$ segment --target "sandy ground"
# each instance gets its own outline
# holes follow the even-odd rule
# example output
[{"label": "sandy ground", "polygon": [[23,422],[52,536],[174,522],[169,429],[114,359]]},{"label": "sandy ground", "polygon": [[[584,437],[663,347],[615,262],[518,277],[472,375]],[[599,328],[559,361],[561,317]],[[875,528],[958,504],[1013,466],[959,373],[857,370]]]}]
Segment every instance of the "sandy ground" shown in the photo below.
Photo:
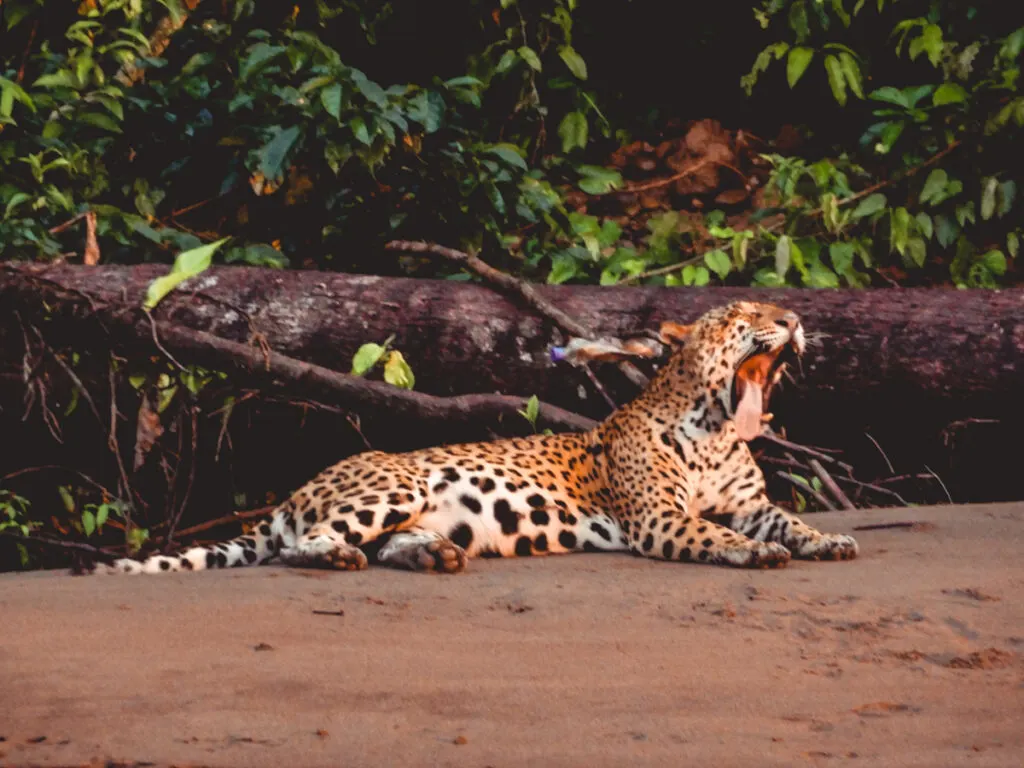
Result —
[{"label": "sandy ground", "polygon": [[914,528],[859,531],[862,558],[850,563],[793,563],[785,570],[753,572],[650,561],[618,554],[473,561],[467,574],[445,578],[375,568],[357,574],[267,568],[153,576],[73,578],[55,572],[0,576],[0,764],[54,766],[108,759],[163,765],[256,766],[522,766],[689,765],[1018,766],[1024,764],[1024,504],[923,508],[814,516],[822,529],[845,532],[866,524],[918,521]]}]

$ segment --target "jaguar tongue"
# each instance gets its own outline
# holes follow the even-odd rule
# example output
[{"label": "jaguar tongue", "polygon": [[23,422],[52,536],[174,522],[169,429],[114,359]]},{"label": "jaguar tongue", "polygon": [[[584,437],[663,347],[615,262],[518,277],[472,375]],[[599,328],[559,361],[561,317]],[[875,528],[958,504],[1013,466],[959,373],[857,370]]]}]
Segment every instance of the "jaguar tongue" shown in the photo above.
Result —
[{"label": "jaguar tongue", "polygon": [[764,391],[776,353],[756,355],[744,362],[737,371],[735,386],[739,388],[739,396],[733,419],[737,433],[742,440],[749,441],[759,436],[762,431],[764,404]]},{"label": "jaguar tongue", "polygon": [[749,441],[759,436],[762,430],[763,394],[763,389],[760,383],[748,379],[742,388],[742,393],[738,403],[734,417],[734,423],[737,433],[742,440]]}]

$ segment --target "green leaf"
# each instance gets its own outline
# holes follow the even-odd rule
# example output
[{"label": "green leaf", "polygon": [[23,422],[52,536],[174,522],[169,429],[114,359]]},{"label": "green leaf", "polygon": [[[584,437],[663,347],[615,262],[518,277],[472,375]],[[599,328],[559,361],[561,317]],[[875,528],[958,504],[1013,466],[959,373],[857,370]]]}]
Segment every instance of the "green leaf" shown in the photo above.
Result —
[{"label": "green leaf", "polygon": [[389,353],[388,358],[385,364],[384,373],[383,377],[386,382],[400,388],[412,390],[415,383],[415,378],[410,366],[399,351],[395,350]]},{"label": "green leaf", "polygon": [[349,126],[352,131],[355,138],[363,144],[369,146],[371,141],[365,122],[362,117],[355,117],[349,122]]},{"label": "green leaf", "polygon": [[575,277],[578,272],[578,264],[576,259],[569,253],[563,251],[555,254],[552,258],[552,268],[547,278],[547,283],[555,285],[561,284]]},{"label": "green leaf", "polygon": [[919,202],[924,203],[930,203],[934,205],[943,200],[948,178],[946,171],[939,169],[934,169],[928,176],[919,196]]},{"label": "green leaf", "polygon": [[584,175],[578,184],[579,188],[589,194],[598,195],[605,194],[624,185],[621,174],[617,170],[591,165],[582,165],[578,170]]},{"label": "green leaf", "polygon": [[710,273],[704,266],[696,266],[694,272],[693,286],[702,287],[707,285],[710,281]]},{"label": "green leaf", "polygon": [[908,210],[904,207],[899,207],[891,210],[890,215],[890,251],[894,250],[898,251],[901,255],[905,254],[906,249],[909,236],[909,227],[911,218]]},{"label": "green leaf", "polygon": [[732,266],[730,257],[722,249],[716,249],[709,252],[704,255],[704,261],[708,268],[714,272],[720,279],[724,280],[731,270]]},{"label": "green leaf", "polygon": [[902,133],[905,127],[905,121],[898,121],[886,123],[881,132],[880,141],[874,149],[881,154],[887,154],[898,139]]},{"label": "green leaf", "polygon": [[495,155],[509,165],[519,168],[524,171],[528,171],[528,166],[521,154],[519,148],[515,145],[507,143],[493,145],[485,150],[489,154]]},{"label": "green leaf", "polygon": [[153,280],[148,287],[146,298],[143,306],[150,311],[169,293],[178,285],[189,278],[201,273],[210,266],[213,254],[231,238],[227,237],[207,245],[179,253],[170,273]]},{"label": "green leaf", "polygon": [[814,55],[814,50],[806,47],[798,47],[790,49],[787,59],[787,80],[790,88],[792,89],[802,77],[812,60]]},{"label": "green leaf", "polygon": [[282,46],[272,46],[264,42],[257,42],[248,49],[248,55],[242,63],[239,69],[240,79],[246,80],[266,67],[278,56],[284,53],[286,48]]},{"label": "green leaf", "polygon": [[103,526],[107,521],[109,516],[110,505],[106,504],[102,504],[98,506],[95,519],[96,527],[101,530]]},{"label": "green leaf", "polygon": [[31,199],[31,195],[23,192],[18,192],[13,195],[7,203],[4,216],[4,220],[6,220],[17,206]]},{"label": "green leaf", "polygon": [[68,514],[73,514],[76,507],[74,499],[68,487],[66,486],[58,486],[57,489],[65,509]]},{"label": "green leaf", "polygon": [[946,82],[937,88],[933,95],[933,105],[937,107],[966,101],[968,95],[966,90],[961,86],[955,83]]},{"label": "green leaf", "polygon": [[534,70],[538,72],[542,71],[542,65],[540,59],[535,51],[528,46],[519,46],[517,50],[518,55]]},{"label": "green leaf", "polygon": [[296,125],[286,129],[279,129],[275,136],[258,151],[259,165],[259,170],[266,179],[276,179],[282,172],[282,168],[288,153],[296,142],[300,133],[300,128]]},{"label": "green leaf", "polygon": [[320,98],[326,112],[331,116],[340,121],[340,117],[342,98],[342,86],[338,83],[333,83],[320,91]]},{"label": "green leaf", "polygon": [[1006,238],[1007,250],[1011,258],[1015,258],[1018,255],[1020,242],[1017,232],[1008,232]]},{"label": "green leaf", "polygon": [[496,74],[502,74],[509,70],[519,61],[519,57],[514,50],[506,50],[497,64],[495,70]]},{"label": "green leaf", "polygon": [[96,519],[92,511],[86,510],[82,512],[81,518],[83,529],[87,537],[90,536],[96,531]]},{"label": "green leaf", "polygon": [[862,86],[862,77],[859,64],[851,54],[844,51],[839,54],[839,60],[846,82],[850,89],[860,100],[864,98]]},{"label": "green leaf", "polygon": [[459,76],[443,81],[446,88],[452,88],[464,86],[481,86],[483,85],[482,81],[475,77],[469,76]]},{"label": "green leaf", "polygon": [[357,376],[362,376],[376,365],[386,351],[386,347],[373,343],[368,343],[361,346],[353,356],[351,374]]},{"label": "green leaf", "polygon": [[998,250],[990,250],[982,256],[981,262],[994,274],[998,276],[1005,274],[1007,267],[1006,258],[1002,252]]},{"label": "green leaf", "polygon": [[914,218],[917,225],[918,229],[925,238],[926,239],[931,239],[933,232],[933,220],[929,215],[923,212],[919,212]]},{"label": "green leaf", "polygon": [[421,91],[409,101],[408,115],[410,119],[423,125],[427,134],[436,132],[440,127],[443,121],[445,110],[445,104],[443,99],[438,93],[431,91]]},{"label": "green leaf", "polygon": [[825,67],[828,77],[829,84],[835,99],[840,106],[845,106],[847,99],[847,85],[842,66],[836,56],[829,54],[825,59]]},{"label": "green leaf", "polygon": [[804,0],[798,0],[790,5],[788,16],[789,25],[795,34],[798,41],[804,40],[809,35],[809,27],[806,6]]},{"label": "green leaf", "polygon": [[583,148],[587,145],[588,133],[588,124],[585,115],[578,111],[572,111],[565,116],[558,127],[558,133],[562,143],[562,151],[567,153],[576,148]]},{"label": "green leaf", "polygon": [[838,288],[840,283],[837,275],[825,265],[821,263],[817,257],[810,260],[807,275],[804,279],[805,284],[813,288]]},{"label": "green leaf", "polygon": [[989,177],[984,182],[982,192],[980,212],[983,220],[988,220],[994,215],[996,206],[996,194],[998,187],[998,180],[994,177]]},{"label": "green leaf", "polygon": [[33,87],[46,88],[55,88],[59,87],[76,88],[77,83],[71,72],[67,70],[61,70],[56,73],[41,76],[33,83]]},{"label": "green leaf", "polygon": [[791,260],[792,241],[788,235],[783,235],[779,239],[776,245],[775,256],[775,272],[780,278],[784,278],[790,266]]},{"label": "green leaf", "polygon": [[1011,209],[1016,196],[1016,182],[1013,180],[1009,180],[1000,183],[997,192],[997,208],[996,213],[1001,218],[1008,213]]},{"label": "green leaf", "polygon": [[535,426],[539,413],[539,400],[537,396],[533,395],[527,400],[525,408],[518,411],[532,426]]},{"label": "green leaf", "polygon": [[560,56],[574,76],[581,80],[586,80],[588,75],[586,63],[582,57],[570,46],[566,45],[561,47],[558,52]]},{"label": "green leaf", "polygon": [[911,264],[919,268],[924,266],[926,258],[926,243],[921,237],[912,237],[906,240],[906,255]]},{"label": "green leaf", "polygon": [[371,103],[378,107],[383,108],[387,105],[387,96],[385,92],[378,83],[370,80],[358,70],[352,70],[352,79],[360,93]]},{"label": "green leaf", "polygon": [[874,215],[883,210],[887,204],[887,199],[885,195],[881,193],[873,193],[862,200],[854,210],[851,215],[854,220],[859,219]]},{"label": "green leaf", "polygon": [[86,112],[78,115],[77,120],[111,132],[114,133],[122,133],[122,130],[116,121],[109,115],[96,112]]},{"label": "green leaf", "polygon": [[942,32],[941,28],[934,24],[928,24],[923,30],[920,36],[914,39],[911,43],[908,50],[911,60],[915,60],[920,53],[925,52],[933,67],[938,67],[941,61],[944,45]]},{"label": "green leaf", "polygon": [[904,92],[891,86],[887,86],[876,90],[869,94],[869,98],[876,100],[885,102],[909,109],[911,105],[908,98]]},{"label": "green leaf", "polygon": [[853,271],[855,252],[853,244],[846,242],[836,242],[829,245],[829,254],[833,269],[840,275],[845,275]]}]

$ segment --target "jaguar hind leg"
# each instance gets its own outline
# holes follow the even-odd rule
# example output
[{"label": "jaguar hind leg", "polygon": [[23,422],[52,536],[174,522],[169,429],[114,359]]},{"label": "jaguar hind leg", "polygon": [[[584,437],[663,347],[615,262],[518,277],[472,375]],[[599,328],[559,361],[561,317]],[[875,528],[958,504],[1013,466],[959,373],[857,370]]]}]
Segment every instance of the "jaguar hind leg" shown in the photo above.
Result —
[{"label": "jaguar hind leg", "polygon": [[367,557],[359,548],[347,542],[344,536],[334,530],[328,525],[320,525],[314,526],[296,539],[293,545],[281,549],[279,555],[282,562],[292,567],[321,568],[331,568],[341,570],[361,570],[367,567]]},{"label": "jaguar hind leg", "polygon": [[394,534],[387,543],[382,546],[377,555],[378,560],[382,563],[413,570],[430,571],[440,573],[456,573],[466,570],[468,558],[464,549],[439,533],[417,527],[413,527]]}]

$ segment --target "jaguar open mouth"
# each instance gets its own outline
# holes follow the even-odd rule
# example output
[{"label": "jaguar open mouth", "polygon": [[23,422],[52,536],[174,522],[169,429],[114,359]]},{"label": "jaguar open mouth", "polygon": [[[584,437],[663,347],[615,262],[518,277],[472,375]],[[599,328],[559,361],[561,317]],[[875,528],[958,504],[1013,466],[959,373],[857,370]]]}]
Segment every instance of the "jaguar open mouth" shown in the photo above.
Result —
[{"label": "jaguar open mouth", "polygon": [[741,362],[735,375],[731,395],[731,402],[734,424],[741,439],[748,441],[758,437],[761,433],[772,389],[780,378],[786,366],[797,359],[799,352],[796,340],[791,341],[769,352],[756,352],[750,355]]}]

